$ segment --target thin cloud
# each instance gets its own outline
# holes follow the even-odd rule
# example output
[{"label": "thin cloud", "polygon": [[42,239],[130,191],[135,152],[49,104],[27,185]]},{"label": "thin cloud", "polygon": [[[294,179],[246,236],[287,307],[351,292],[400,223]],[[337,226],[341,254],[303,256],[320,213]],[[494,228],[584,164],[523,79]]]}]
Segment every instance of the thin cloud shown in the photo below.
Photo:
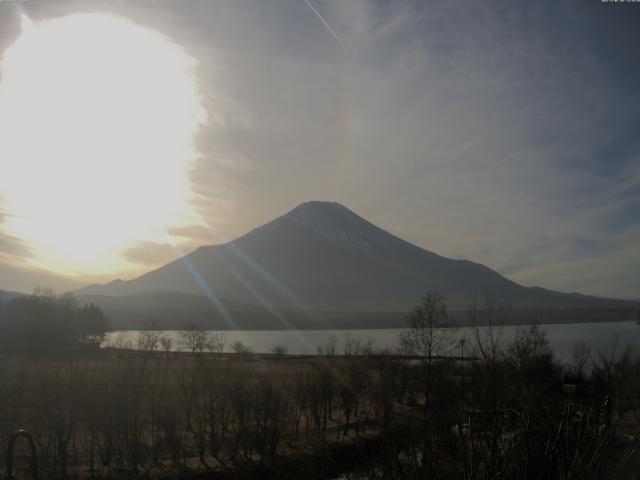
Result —
[{"label": "thin cloud", "polygon": [[17,237],[0,232],[0,252],[13,256],[23,258],[27,258],[33,255],[32,249],[27,246],[24,242]]},{"label": "thin cloud", "polygon": [[206,227],[198,225],[190,225],[188,226],[176,227],[172,227],[167,229],[167,233],[172,236],[182,237],[188,239],[192,241],[205,241],[210,240],[211,235],[209,231]]},{"label": "thin cloud", "polygon": [[31,257],[33,252],[30,247],[25,242],[18,238],[2,231],[1,227],[6,221],[9,215],[2,207],[2,200],[0,197],[0,254],[4,254],[6,256],[16,257],[21,259]]},{"label": "thin cloud", "polygon": [[[199,61],[198,76],[213,121],[198,136],[200,156],[191,176],[194,204],[205,222],[226,238],[234,238],[301,203],[314,197],[338,201],[399,236],[439,254],[481,262],[522,283],[591,294],[630,296],[640,290],[632,272],[640,271],[638,218],[640,145],[634,140],[640,102],[637,17],[624,10],[595,2],[539,3],[505,9],[490,3],[323,1],[321,18],[312,4],[293,1],[275,5],[233,2],[221,9],[219,2],[158,3],[151,9],[132,3],[103,1],[94,4],[156,28],[185,47]],[[66,4],[42,1],[30,3],[35,18],[71,8]],[[342,48],[328,48],[308,26],[320,21]],[[149,266],[163,258],[161,247],[149,246],[159,254],[141,258],[139,248],[129,253]],[[195,242],[214,243],[196,233],[184,234]]]},{"label": "thin cloud", "polygon": [[124,258],[128,261],[135,264],[147,266],[154,266],[163,264],[175,260],[179,257],[179,254],[174,247],[168,244],[153,242],[138,242],[136,245],[126,250],[123,254]]}]

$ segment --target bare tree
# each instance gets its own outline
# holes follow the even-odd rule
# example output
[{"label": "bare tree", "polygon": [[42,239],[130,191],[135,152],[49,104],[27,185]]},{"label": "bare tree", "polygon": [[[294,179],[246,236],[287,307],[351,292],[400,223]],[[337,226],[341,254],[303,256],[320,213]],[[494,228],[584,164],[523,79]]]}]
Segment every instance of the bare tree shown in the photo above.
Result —
[{"label": "bare tree", "polygon": [[455,336],[455,324],[449,313],[443,297],[437,293],[428,293],[422,299],[409,313],[407,319],[409,328],[400,334],[400,349],[404,353],[423,356],[431,371],[432,360],[435,356],[445,354],[451,349]]},{"label": "bare tree", "polygon": [[273,345],[270,349],[271,353],[277,356],[283,356],[287,354],[287,347],[283,345],[275,344],[277,345]]},{"label": "bare tree", "polygon": [[249,425],[249,439],[257,451],[260,463],[270,462],[275,455],[286,425],[285,421],[288,415],[289,407],[289,402],[282,384],[278,375],[268,373],[259,375],[256,382],[251,391],[251,400],[249,404],[250,420]]},{"label": "bare tree", "polygon": [[324,346],[318,346],[317,349],[318,355],[332,356],[336,354],[337,351],[338,341],[335,335],[331,335]]},{"label": "bare tree", "polygon": [[360,339],[347,334],[345,337],[343,347],[343,355],[347,356],[358,355],[369,355],[373,353],[374,343],[374,339],[370,338],[364,339]]},{"label": "bare tree", "polygon": [[156,351],[159,345],[161,340],[161,336],[159,332],[154,330],[144,330],[139,333],[137,340],[137,346],[139,350],[151,352]]},{"label": "bare tree", "polygon": [[109,344],[114,348],[124,350],[131,350],[134,348],[134,344],[132,340],[129,332],[123,332],[119,332],[113,335],[109,340]]},{"label": "bare tree", "polygon": [[414,457],[421,464],[422,476],[429,478],[435,477],[441,457],[440,451],[442,431],[438,431],[438,422],[433,414],[432,403],[434,396],[434,387],[436,383],[434,376],[434,357],[447,353],[453,345],[455,337],[454,322],[448,311],[444,298],[439,293],[427,293],[422,299],[408,314],[408,320],[409,328],[400,335],[400,350],[407,354],[417,355],[421,357],[418,384],[424,398],[423,418],[422,418],[420,447],[416,452],[420,454]]},{"label": "bare tree", "polygon": [[571,357],[572,361],[571,368],[571,372],[575,378],[576,381],[580,381],[584,380],[587,365],[591,358],[591,347],[583,340],[579,340],[572,348]]},{"label": "bare tree", "polygon": [[186,324],[183,331],[180,331],[180,343],[181,347],[194,353],[201,353],[208,349],[211,341],[209,332],[200,326],[192,324]]},{"label": "bare tree", "polygon": [[239,354],[247,354],[251,352],[251,348],[246,345],[241,341],[240,340],[236,340],[236,341],[232,343],[230,347],[233,352]]},{"label": "bare tree", "polygon": [[504,345],[503,332],[511,311],[511,303],[509,299],[499,299],[491,295],[485,295],[483,299],[474,298],[466,307],[466,314],[469,321],[473,327],[473,345],[474,353],[487,365],[497,362]]},{"label": "bare tree", "polygon": [[210,340],[208,343],[208,349],[213,352],[218,353],[218,354],[223,353],[226,346],[227,341],[223,332],[217,332],[210,336]]},{"label": "bare tree", "polygon": [[163,351],[168,352],[170,352],[173,346],[173,340],[172,338],[167,336],[163,336],[160,340],[161,348],[162,346]]}]

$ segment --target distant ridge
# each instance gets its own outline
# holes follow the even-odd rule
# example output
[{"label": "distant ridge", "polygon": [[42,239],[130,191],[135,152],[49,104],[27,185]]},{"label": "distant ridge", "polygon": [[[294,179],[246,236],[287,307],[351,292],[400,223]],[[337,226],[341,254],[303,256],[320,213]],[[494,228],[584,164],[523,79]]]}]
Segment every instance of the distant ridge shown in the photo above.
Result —
[{"label": "distant ridge", "polygon": [[26,295],[25,294],[18,292],[12,291],[8,291],[0,290],[0,306],[7,303],[13,299],[22,296]]}]

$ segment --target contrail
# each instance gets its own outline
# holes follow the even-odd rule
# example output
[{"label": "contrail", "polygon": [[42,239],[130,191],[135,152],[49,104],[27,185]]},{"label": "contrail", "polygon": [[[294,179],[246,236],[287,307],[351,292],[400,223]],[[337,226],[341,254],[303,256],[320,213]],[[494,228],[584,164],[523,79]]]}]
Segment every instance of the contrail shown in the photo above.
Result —
[{"label": "contrail", "polygon": [[309,0],[304,0],[305,2],[314,13],[325,26],[335,39],[340,43],[342,43],[341,39],[328,23],[322,16],[314,7],[310,2]]}]

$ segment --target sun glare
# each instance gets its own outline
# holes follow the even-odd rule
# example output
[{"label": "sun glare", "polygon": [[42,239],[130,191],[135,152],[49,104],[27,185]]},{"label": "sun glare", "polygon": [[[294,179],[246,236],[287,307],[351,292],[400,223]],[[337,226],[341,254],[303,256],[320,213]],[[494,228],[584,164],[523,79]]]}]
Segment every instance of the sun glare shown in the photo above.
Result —
[{"label": "sun glare", "polygon": [[196,156],[193,137],[206,118],[194,79],[195,61],[181,48],[159,33],[121,18],[100,14],[79,14],[37,23],[23,16],[22,33],[2,57],[0,93],[0,197],[9,217],[3,228],[28,243],[34,252],[34,264],[69,273],[108,273],[124,266],[121,252],[135,241],[158,239],[167,226],[176,224],[190,214],[188,180],[189,166]]}]

